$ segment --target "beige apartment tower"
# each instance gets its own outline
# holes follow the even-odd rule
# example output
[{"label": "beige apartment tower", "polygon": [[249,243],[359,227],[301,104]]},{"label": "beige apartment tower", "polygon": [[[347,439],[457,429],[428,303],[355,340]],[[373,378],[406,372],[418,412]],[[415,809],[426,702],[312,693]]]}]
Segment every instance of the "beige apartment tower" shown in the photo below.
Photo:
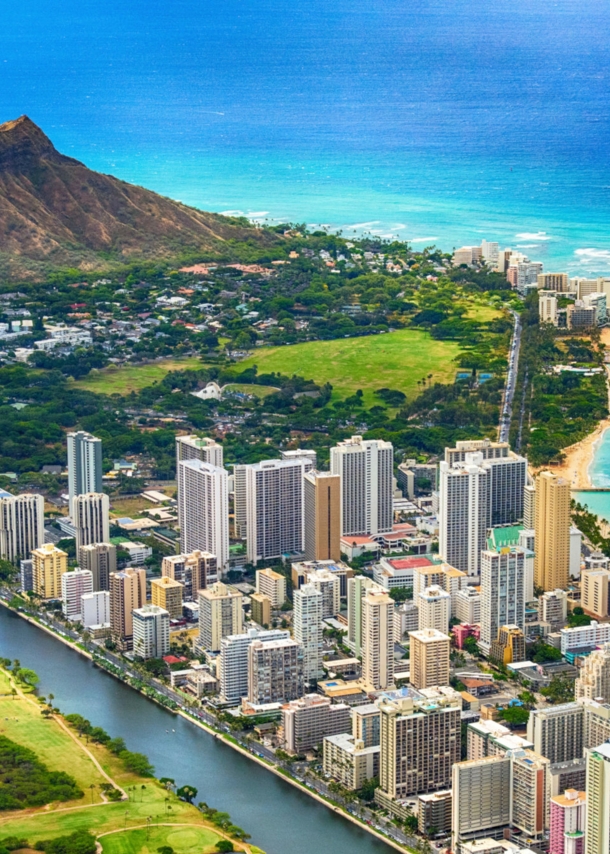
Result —
[{"label": "beige apartment tower", "polygon": [[122,651],[128,651],[133,649],[133,610],[141,608],[146,604],[146,573],[144,569],[129,568],[110,575],[110,618],[112,639]]},{"label": "beige apartment tower", "polygon": [[362,681],[366,690],[383,690],[392,686],[394,679],[394,601],[386,591],[369,590],[365,595],[362,604]]},{"label": "beige apartment tower", "polygon": [[218,652],[221,648],[221,641],[224,636],[243,634],[243,596],[239,591],[220,582],[218,582],[209,588],[199,592],[199,645],[204,649]]},{"label": "beige apartment tower", "polygon": [[62,587],[61,580],[62,576],[67,570],[67,554],[52,544],[44,544],[31,552],[33,592],[42,599],[60,599],[62,595]]},{"label": "beige apartment tower", "polygon": [[456,763],[452,770],[452,851],[459,851],[462,842],[470,838],[499,835],[511,823],[511,759],[503,755],[496,755]]},{"label": "beige apartment tower", "polygon": [[256,592],[250,595],[251,611],[251,619],[260,626],[268,628],[271,624],[271,600],[266,594]]},{"label": "beige apartment tower", "polygon": [[452,766],[460,759],[460,725],[461,705],[454,699],[441,697],[434,701],[405,698],[394,699],[384,698],[379,701],[380,715],[380,802],[400,800],[420,794],[448,788],[451,784]]},{"label": "beige apartment tower", "polygon": [[304,540],[305,560],[330,560],[339,561],[341,557],[340,545],[341,535],[341,479],[339,474],[313,471],[304,474],[304,517],[305,521]]},{"label": "beige apartment tower", "polygon": [[411,669],[410,680],[412,685],[417,689],[422,689],[449,684],[450,644],[451,642],[449,636],[435,629],[423,629],[409,633],[410,643],[410,665]]},{"label": "beige apartment tower", "polygon": [[606,704],[610,703],[610,643],[606,643],[586,657],[575,684],[575,695],[577,699],[595,700]]},{"label": "beige apartment tower", "polygon": [[607,854],[610,850],[610,743],[606,742],[586,751],[587,770],[586,777],[587,811],[584,854]]},{"label": "beige apartment tower", "polygon": [[110,574],[117,571],[116,545],[109,543],[105,543],[101,542],[84,546],[78,549],[78,561],[81,569],[87,569],[92,573],[93,587],[93,592],[104,591],[110,590]]},{"label": "beige apartment tower", "polygon": [[163,575],[180,582],[183,586],[183,600],[189,602],[196,602],[199,591],[205,589],[218,581],[218,570],[216,556],[208,552],[197,550],[187,554],[173,555],[163,558],[161,571]]},{"label": "beige apartment tower", "polygon": [[77,495],[72,499],[71,511],[72,515],[72,523],[76,531],[76,546],[77,552],[83,546],[98,543],[107,543],[109,539],[109,499],[107,494],[90,492]]},{"label": "beige apartment tower", "polygon": [[182,617],[183,590],[183,585],[178,581],[166,576],[151,581],[151,598],[152,604],[167,611],[170,619],[178,619]]},{"label": "beige apartment tower", "polygon": [[281,607],[286,600],[286,577],[270,568],[266,568],[256,572],[256,592],[261,593],[269,597],[272,608],[276,609]]},{"label": "beige apartment tower", "polygon": [[17,558],[28,559],[33,550],[43,546],[45,538],[44,527],[44,500],[43,495],[25,494],[14,496],[0,498],[0,558],[14,562]]},{"label": "beige apartment tower", "polygon": [[570,528],[571,521],[570,512],[571,493],[569,481],[550,472],[541,472],[536,481],[535,506],[535,549],[534,578],[536,586],[545,591],[567,588],[569,578]]},{"label": "beige apartment tower", "polygon": [[609,613],[609,600],[610,572],[607,568],[598,568],[586,569],[581,572],[581,605],[586,614],[597,619],[605,619]]},{"label": "beige apartment tower", "polygon": [[569,279],[567,273],[555,273],[549,272],[547,273],[539,273],[537,276],[537,286],[539,290],[556,291],[554,292],[565,293],[569,291]]}]

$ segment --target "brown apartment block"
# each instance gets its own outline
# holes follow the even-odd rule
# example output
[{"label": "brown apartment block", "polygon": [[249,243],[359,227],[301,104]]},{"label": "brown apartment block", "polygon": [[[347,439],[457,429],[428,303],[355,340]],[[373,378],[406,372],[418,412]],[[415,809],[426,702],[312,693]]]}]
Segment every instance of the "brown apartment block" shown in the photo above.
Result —
[{"label": "brown apartment block", "polygon": [[170,619],[180,619],[182,616],[183,592],[183,585],[178,581],[166,576],[151,581],[151,598],[152,604],[168,611]]},{"label": "brown apartment block", "polygon": [[130,651],[133,646],[133,624],[132,611],[146,604],[146,573],[144,569],[136,569],[130,568],[110,574],[110,612],[111,634],[112,639],[121,651]]},{"label": "brown apartment block", "polygon": [[534,578],[536,586],[545,591],[567,588],[569,579],[569,545],[571,518],[570,511],[571,494],[569,481],[550,472],[542,472],[536,480],[535,503],[535,545]]},{"label": "brown apartment block", "polygon": [[340,476],[329,472],[311,471],[304,475],[305,560],[340,560],[340,541],[341,537],[340,518],[340,503],[341,499]]}]

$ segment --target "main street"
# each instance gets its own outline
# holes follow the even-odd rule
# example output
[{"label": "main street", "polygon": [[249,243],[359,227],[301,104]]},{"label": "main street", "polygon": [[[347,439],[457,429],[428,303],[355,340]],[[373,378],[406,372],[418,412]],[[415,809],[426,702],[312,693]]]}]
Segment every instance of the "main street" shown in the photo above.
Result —
[{"label": "main street", "polygon": [[508,441],[510,427],[511,423],[513,403],[518,371],[518,367],[522,328],[520,316],[517,312],[513,312],[514,322],[514,326],[509,355],[509,362],[500,424],[499,439],[502,443]]}]

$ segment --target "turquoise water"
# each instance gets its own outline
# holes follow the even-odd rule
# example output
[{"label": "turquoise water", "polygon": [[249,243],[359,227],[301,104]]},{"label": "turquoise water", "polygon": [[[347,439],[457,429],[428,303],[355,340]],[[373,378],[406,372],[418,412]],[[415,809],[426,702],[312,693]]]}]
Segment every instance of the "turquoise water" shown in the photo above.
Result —
[{"label": "turquoise water", "polygon": [[447,248],[488,238],[522,249],[548,266],[583,273],[610,273],[610,176],[608,172],[610,48],[610,5],[604,0],[443,0],[295,0],[290,4],[277,0],[105,0],[22,0],[0,4],[0,121],[26,113],[47,131],[59,148],[94,167],[203,208],[244,213],[258,219],[324,223],[348,233],[370,232],[410,239],[416,247],[435,242]]},{"label": "turquoise water", "polygon": [[[610,430],[605,430],[597,446],[595,454],[589,468],[589,473],[592,487],[610,489]],[[610,493],[598,493],[582,491],[573,494],[575,498],[580,503],[588,506],[590,511],[610,522]]]}]

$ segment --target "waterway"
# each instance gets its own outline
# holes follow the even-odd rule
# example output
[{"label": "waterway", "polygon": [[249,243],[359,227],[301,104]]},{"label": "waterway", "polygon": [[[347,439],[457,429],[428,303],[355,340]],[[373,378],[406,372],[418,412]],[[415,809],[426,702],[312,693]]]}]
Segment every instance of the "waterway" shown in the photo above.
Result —
[{"label": "waterway", "polygon": [[252,842],[270,854],[305,854],[330,851],[334,854],[387,854],[389,847],[235,751],[178,716],[173,715],[94,666],[85,658],[4,608],[0,608],[0,656],[12,659],[18,658],[22,665],[34,669],[40,676],[39,692],[44,695],[54,693],[54,703],[65,713],[80,713],[112,735],[124,737],[129,749],[145,753],[154,765],[158,776],[171,776],[179,784],[192,784],[198,789],[197,799],[230,813],[233,821],[252,835]]}]

